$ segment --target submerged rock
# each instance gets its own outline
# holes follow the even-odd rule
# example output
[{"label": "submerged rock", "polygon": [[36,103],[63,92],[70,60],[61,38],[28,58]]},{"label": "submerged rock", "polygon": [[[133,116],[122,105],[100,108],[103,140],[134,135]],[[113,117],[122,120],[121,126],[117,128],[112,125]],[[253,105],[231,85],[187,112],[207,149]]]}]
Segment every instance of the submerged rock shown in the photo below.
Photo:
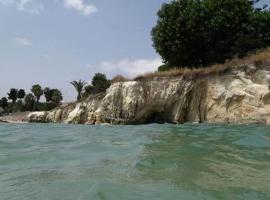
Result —
[{"label": "submerged rock", "polygon": [[197,122],[219,122],[242,123],[257,123],[270,124],[270,93],[269,89],[270,77],[270,62],[262,62],[259,66],[253,65],[241,66],[223,74],[192,78],[181,77],[167,78],[157,78],[156,80],[134,81],[122,82],[113,84],[105,93],[90,97],[82,102],[67,104],[55,109],[50,112],[36,112],[29,115],[29,122],[58,122],[84,124],[122,124],[145,123],[174,123]]}]

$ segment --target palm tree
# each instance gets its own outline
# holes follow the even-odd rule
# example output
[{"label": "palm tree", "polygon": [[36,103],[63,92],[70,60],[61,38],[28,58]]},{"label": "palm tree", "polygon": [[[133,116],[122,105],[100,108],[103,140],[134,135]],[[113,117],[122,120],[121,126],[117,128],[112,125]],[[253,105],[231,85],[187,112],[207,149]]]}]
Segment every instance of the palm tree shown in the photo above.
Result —
[{"label": "palm tree", "polygon": [[34,85],[33,84],[31,91],[34,95],[36,98],[36,102],[39,102],[40,98],[43,94],[43,90],[41,86],[38,84]]},{"label": "palm tree", "polygon": [[8,95],[8,99],[12,100],[12,103],[15,104],[17,99],[18,89],[12,88],[11,88],[9,93],[7,93]]},{"label": "palm tree", "polygon": [[83,89],[86,84],[86,82],[84,81],[78,80],[80,81],[73,81],[69,83],[72,84],[76,90],[78,94],[77,99],[78,100],[80,100],[82,96],[81,94]]}]

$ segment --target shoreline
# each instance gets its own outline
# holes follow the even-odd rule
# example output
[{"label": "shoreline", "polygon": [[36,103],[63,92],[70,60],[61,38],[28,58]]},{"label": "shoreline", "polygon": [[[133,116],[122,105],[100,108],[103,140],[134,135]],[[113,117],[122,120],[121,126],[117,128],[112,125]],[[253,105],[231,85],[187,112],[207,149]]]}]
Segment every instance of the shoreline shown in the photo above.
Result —
[{"label": "shoreline", "polygon": [[18,124],[22,124],[29,123],[28,116],[31,112],[18,112],[14,113],[10,113],[9,115],[1,116],[0,119],[0,123],[7,123]]},{"label": "shoreline", "polygon": [[24,121],[8,121],[0,120],[0,123],[4,123],[13,124],[27,124],[30,122]]},{"label": "shoreline", "polygon": [[[34,124],[38,122],[33,122],[29,121],[28,115],[34,112],[18,112],[16,113],[12,113],[8,115],[0,117],[0,123],[19,124]],[[219,123],[226,124],[245,125],[270,125],[270,124],[265,123],[261,122],[259,124],[259,122],[255,120],[256,121],[251,121],[247,123],[248,122],[243,121],[235,122],[229,122],[227,121],[223,122],[219,121],[221,122],[206,121],[202,123],[196,122],[192,122],[192,124],[221,124]],[[46,122],[44,123],[51,124],[77,124],[75,123],[55,122]],[[120,124],[122,125],[146,125],[150,123],[137,123],[133,124],[128,123],[126,124]],[[113,125],[119,125],[119,124],[101,123],[97,125],[101,125],[104,126]],[[81,125],[95,125],[93,124],[81,123],[83,124],[78,124]],[[166,122],[168,123],[157,123],[160,124],[176,124],[174,123],[170,123]]]}]

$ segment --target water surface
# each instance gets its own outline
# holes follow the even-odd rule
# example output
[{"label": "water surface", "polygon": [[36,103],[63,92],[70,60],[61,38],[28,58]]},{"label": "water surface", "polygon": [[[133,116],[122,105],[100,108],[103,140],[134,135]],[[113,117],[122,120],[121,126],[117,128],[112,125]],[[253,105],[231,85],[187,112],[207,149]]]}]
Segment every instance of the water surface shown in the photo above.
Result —
[{"label": "water surface", "polygon": [[172,200],[181,199],[185,200],[222,199],[259,200],[270,199],[270,127],[253,125],[210,125],[206,124],[198,125],[191,124],[181,125],[154,125],[132,126],[92,126],[45,124],[24,124],[20,125],[8,124],[0,124],[0,200],[7,200],[134,200]]}]

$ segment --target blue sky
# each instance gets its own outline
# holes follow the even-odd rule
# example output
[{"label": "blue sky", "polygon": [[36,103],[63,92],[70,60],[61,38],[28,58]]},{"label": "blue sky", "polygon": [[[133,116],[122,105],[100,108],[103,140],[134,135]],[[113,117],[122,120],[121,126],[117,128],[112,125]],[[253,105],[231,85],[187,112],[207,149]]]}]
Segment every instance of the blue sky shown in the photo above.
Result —
[{"label": "blue sky", "polygon": [[[95,72],[101,72],[106,73],[109,78],[120,73],[129,77],[133,77],[141,73],[155,70],[161,63],[161,59],[155,52],[152,46],[150,32],[156,21],[156,14],[162,3],[170,1],[167,0],[50,0],[0,0],[0,72],[1,76],[0,81],[0,97],[5,96],[10,87],[21,88],[25,88],[28,92],[32,85],[38,83],[45,87],[60,88],[64,94],[65,100],[71,100],[75,98],[76,94],[69,82],[73,80],[81,79],[89,81]],[[261,0],[261,4],[267,3],[269,0]]]}]

